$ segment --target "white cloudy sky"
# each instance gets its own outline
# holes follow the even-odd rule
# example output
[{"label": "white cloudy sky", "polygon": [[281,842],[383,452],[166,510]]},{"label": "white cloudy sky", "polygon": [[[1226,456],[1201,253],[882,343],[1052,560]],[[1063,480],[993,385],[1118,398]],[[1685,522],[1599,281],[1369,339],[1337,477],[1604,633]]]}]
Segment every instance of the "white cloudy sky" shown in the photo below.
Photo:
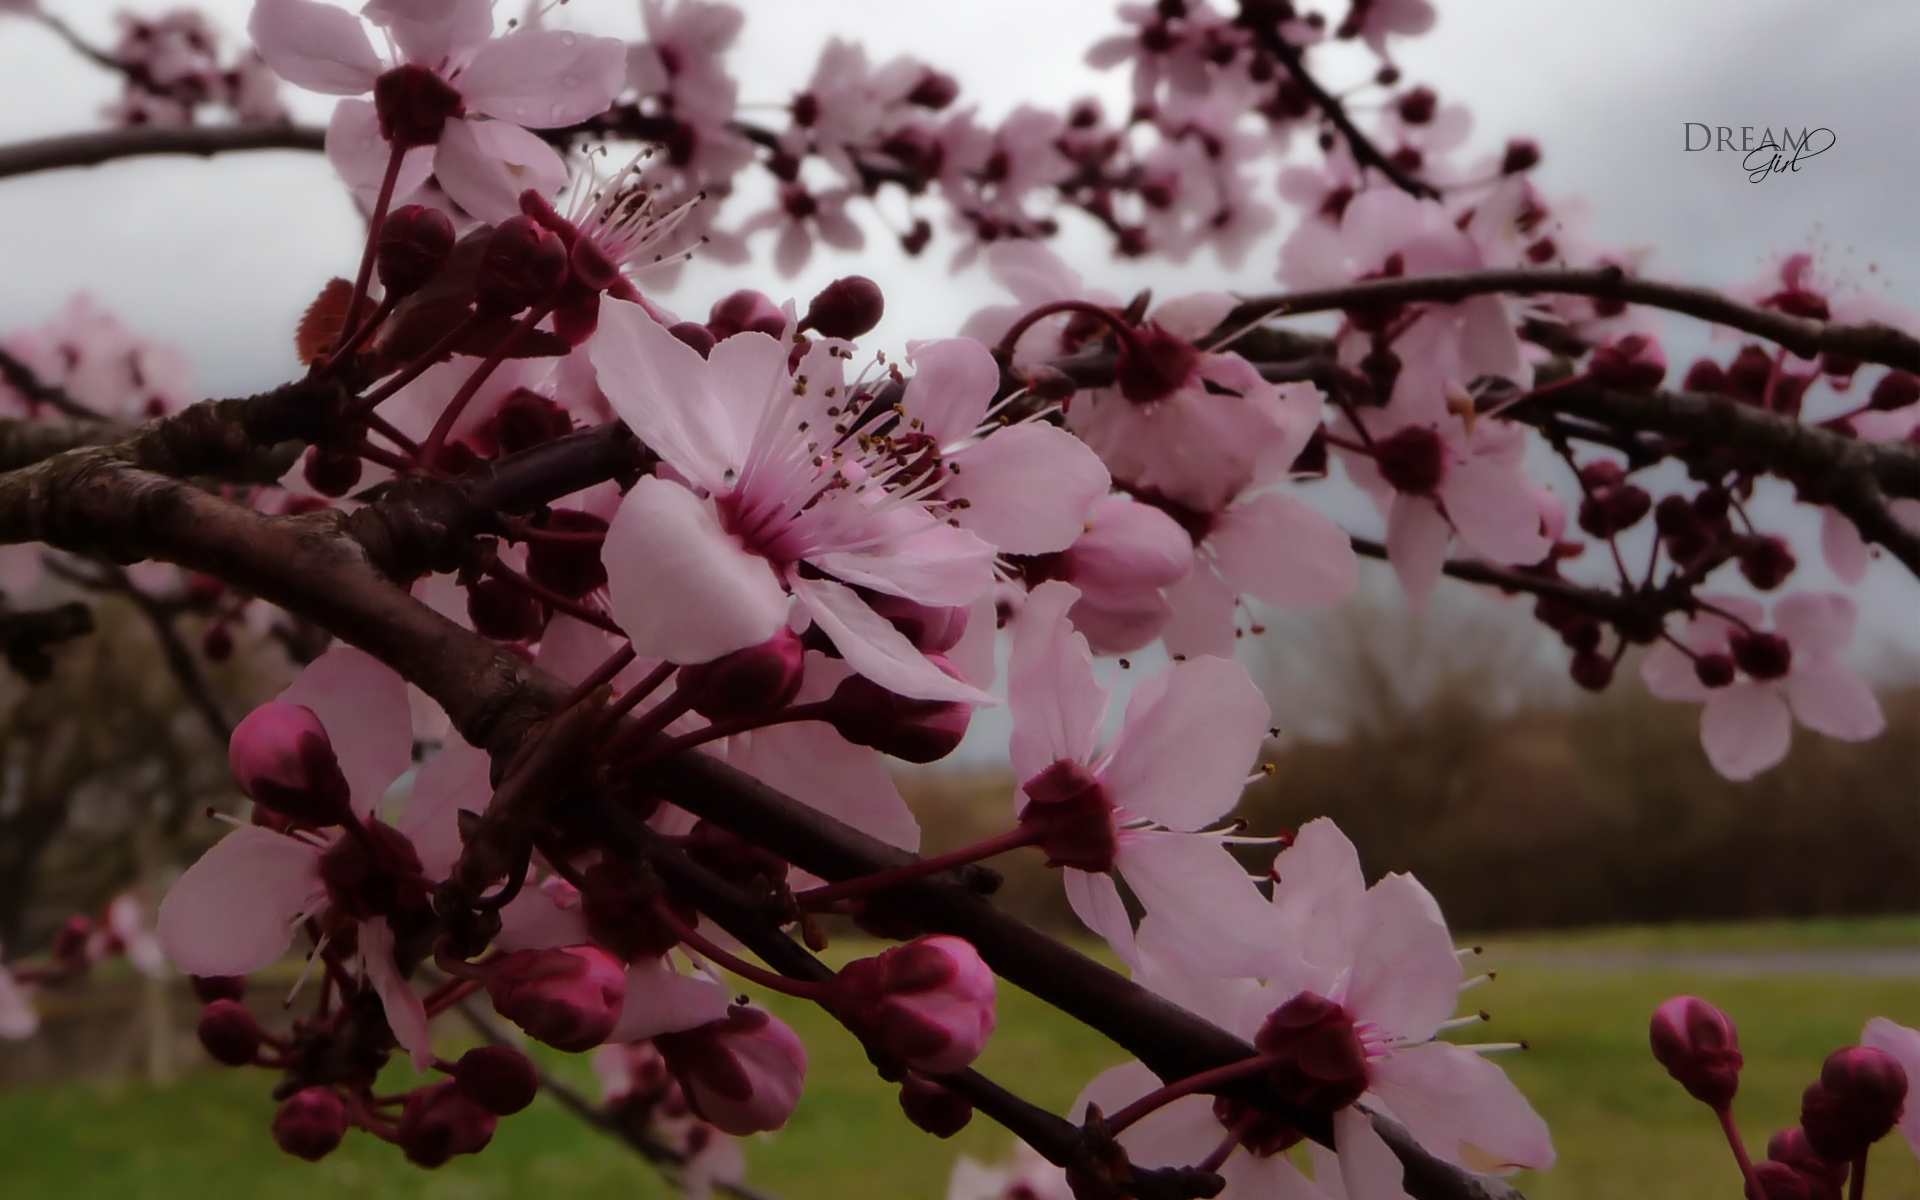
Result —
[{"label": "white cloudy sky", "polygon": [[[1693,0],[1684,6],[1657,0],[1441,0],[1437,30],[1398,51],[1407,76],[1473,108],[1476,145],[1491,151],[1514,133],[1537,137],[1547,152],[1537,178],[1551,196],[1585,196],[1602,242],[1653,248],[1649,272],[1716,286],[1750,279],[1772,254],[1810,247],[1835,273],[1920,309],[1911,198],[1920,192],[1920,139],[1914,131],[1909,57],[1920,40],[1920,6],[1905,0]],[[150,160],[0,182],[0,329],[37,321],[84,287],[141,328],[187,347],[210,394],[246,392],[278,382],[292,370],[290,331],[300,309],[329,275],[351,273],[361,235],[353,213],[319,157],[275,152],[216,161]],[[749,21],[735,60],[744,103],[778,104],[807,78],[817,48],[831,32],[862,39],[877,58],[908,51],[954,73],[989,116],[1027,100],[1054,106],[1086,94],[1123,98],[1125,81],[1084,67],[1083,48],[1112,28],[1112,5],[1101,0],[979,0],[942,4],[836,0],[743,0]],[[116,86],[37,27],[0,23],[0,141],[85,129]],[[950,331],[968,311],[999,296],[977,271],[952,278],[939,242],[922,263],[905,261],[880,225],[869,223],[875,249],[863,256],[819,256],[788,289],[803,300],[830,278],[856,268],[888,287],[890,312],[876,345]],[[1833,129],[1837,144],[1798,173],[1750,184],[1733,154],[1685,153],[1684,124]],[[1262,247],[1239,274],[1225,275],[1206,259],[1181,269],[1112,263],[1101,236],[1071,228],[1060,247],[1090,278],[1116,289],[1269,288],[1274,248]],[[1873,643],[1920,647],[1912,613],[1916,586],[1882,564],[1867,592]],[[668,302],[689,314],[747,280],[696,264]],[[638,34],[635,0],[572,0],[572,19],[610,33]],[[42,0],[81,29],[105,41],[116,5],[98,0]],[[232,33],[243,28],[248,0],[215,0],[203,6]],[[1698,329],[1676,322],[1668,331],[1676,360],[1704,345]],[[296,111],[322,121],[330,102],[301,95]],[[135,0],[136,7],[167,8],[179,0]]]}]

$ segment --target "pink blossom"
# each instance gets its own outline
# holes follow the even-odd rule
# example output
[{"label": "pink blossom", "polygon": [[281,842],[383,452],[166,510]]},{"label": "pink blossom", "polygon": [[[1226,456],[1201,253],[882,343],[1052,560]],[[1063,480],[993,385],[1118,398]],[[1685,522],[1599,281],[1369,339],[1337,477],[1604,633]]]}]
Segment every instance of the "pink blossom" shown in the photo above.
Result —
[{"label": "pink blossom", "polygon": [[777,231],[773,263],[782,276],[792,277],[805,267],[811,256],[815,237],[838,249],[856,251],[865,247],[864,232],[846,213],[847,203],[860,193],[850,188],[813,190],[798,182],[782,184],[774,207],[748,219],[739,230],[742,237],[769,228]]},{"label": "pink blossom", "polygon": [[1049,1162],[1025,1142],[1015,1139],[1011,1161],[1001,1166],[989,1166],[963,1153],[956,1159],[949,1180],[946,1200],[1072,1200],[1073,1193],[1063,1170]]},{"label": "pink blossom", "polygon": [[[834,349],[822,342],[801,364],[802,379],[788,374],[786,348],[760,332],[741,333],[717,343],[707,359],[674,337],[637,306],[609,300],[589,352],[615,410],[684,483],[655,474],[633,486],[613,519],[604,550],[613,612],[641,656],[699,663],[764,641],[789,620],[789,596],[798,603],[797,617],[818,624],[855,670],[890,690],[913,698],[986,702],[986,693],[946,675],[868,605],[849,583],[937,607],[967,603],[988,590],[991,548],[973,534],[942,522],[927,502],[888,486],[897,469],[880,447],[865,455],[855,442],[833,445],[834,419],[845,400]],[[828,578],[800,573],[803,562]]]},{"label": "pink blossom", "polygon": [[995,1026],[994,975],[966,940],[943,935],[921,938],[843,967],[831,985],[831,1005],[836,1015],[874,1050],[898,1059],[909,1069],[931,1074],[951,1073],[967,1067],[978,1057]]},{"label": "pink blossom", "polygon": [[[492,6],[485,0],[375,0],[363,14],[386,32],[401,55],[401,65],[424,69],[454,89],[453,109],[440,127],[423,130],[413,139],[395,191],[400,196],[414,191],[431,172],[454,201],[475,217],[493,222],[514,214],[520,192],[531,186],[551,195],[567,178],[557,153],[526,129],[567,126],[605,110],[624,83],[626,50],[618,40],[533,28],[494,37]],[[327,94],[356,97],[373,90],[388,71],[357,15],[315,0],[256,0],[248,30],[266,63],[291,84]],[[346,180],[368,199],[387,166],[375,105],[350,99],[337,108],[328,133],[328,156]]]},{"label": "pink blossom", "polygon": [[1081,594],[1067,615],[1096,654],[1118,654],[1141,648],[1155,640],[1174,612],[1166,593],[1190,574],[1194,567],[1193,543],[1184,529],[1158,508],[1122,496],[1102,498],[1093,505],[1083,534],[1064,552],[1043,556],[1028,564],[1026,579],[1031,586],[1054,578],[1073,585]]},{"label": "pink blossom", "polygon": [[1701,735],[1710,762],[1724,777],[1746,780],[1782,761],[1790,746],[1792,721],[1841,740],[1858,741],[1876,737],[1886,726],[1874,694],[1841,657],[1853,635],[1856,617],[1855,601],[1839,593],[1795,593],[1773,604],[1773,631],[1762,629],[1764,610],[1759,602],[1742,597],[1702,594],[1697,599],[1712,607],[1690,618],[1678,636],[1679,646],[1662,642],[1642,662],[1641,674],[1650,691],[1663,699],[1702,702]]},{"label": "pink blossom", "polygon": [[563,1051],[578,1052],[605,1042],[619,1021],[626,998],[626,976],[618,961],[595,945],[577,945],[563,948],[518,951],[489,961],[484,968],[488,993],[496,1009],[536,1039]]},{"label": "pink blossom", "polygon": [[658,1035],[654,1040],[695,1112],[722,1131],[736,1136],[782,1129],[796,1107],[804,1086],[808,1054],[790,1027],[764,1011],[735,1004],[724,1019],[684,1032]]},{"label": "pink blossom", "polygon": [[[1190,833],[1224,816],[1236,803],[1267,731],[1270,710],[1239,664],[1210,656],[1188,660],[1134,686],[1119,732],[1104,750],[1097,745],[1110,697],[1095,681],[1087,640],[1072,629],[1066,614],[1079,597],[1076,588],[1051,581],[1033,591],[1015,629],[1007,695],[1014,722],[1009,754],[1021,787],[1021,821],[1047,830],[1041,846],[1055,865],[1063,865],[1066,893],[1077,914],[1125,958],[1133,956],[1133,932],[1110,872],[1120,872],[1145,908],[1195,935],[1222,964],[1237,964],[1265,910],[1258,892],[1219,837]],[[1213,937],[1224,914],[1235,914],[1224,936]]]},{"label": "pink blossom", "polygon": [[[193,383],[190,363],[179,347],[142,338],[84,292],[72,296],[54,316],[39,326],[9,335],[0,344],[27,365],[42,383],[62,389],[72,399],[105,416],[138,421],[169,414],[203,398]],[[0,396],[20,415],[40,415],[36,406],[9,386],[0,383]]]},{"label": "pink blossom", "polygon": [[[1107,291],[1085,288],[1082,277],[1047,246],[1037,241],[1022,240],[994,243],[985,250],[989,275],[1015,296],[1015,304],[990,306],[973,314],[962,326],[961,335],[991,346],[997,345],[1012,326],[1030,309],[1061,300],[1082,300],[1115,310],[1123,306],[1121,298]],[[1104,334],[1104,327],[1076,314],[1060,313],[1040,319],[1028,328],[1014,349],[1014,366],[1026,367],[1077,351],[1090,338]]]}]

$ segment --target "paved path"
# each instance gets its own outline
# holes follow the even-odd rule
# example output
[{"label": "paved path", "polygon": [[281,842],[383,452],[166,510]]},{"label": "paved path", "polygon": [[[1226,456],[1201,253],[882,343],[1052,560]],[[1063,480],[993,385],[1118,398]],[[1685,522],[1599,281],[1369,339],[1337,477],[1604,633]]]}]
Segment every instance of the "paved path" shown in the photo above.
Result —
[{"label": "paved path", "polygon": [[1534,966],[1572,970],[1656,970],[1738,976],[1798,975],[1920,979],[1920,949],[1856,949],[1729,952],[1643,951],[1534,951],[1521,948],[1493,948],[1487,956],[1496,970],[1503,966]]}]

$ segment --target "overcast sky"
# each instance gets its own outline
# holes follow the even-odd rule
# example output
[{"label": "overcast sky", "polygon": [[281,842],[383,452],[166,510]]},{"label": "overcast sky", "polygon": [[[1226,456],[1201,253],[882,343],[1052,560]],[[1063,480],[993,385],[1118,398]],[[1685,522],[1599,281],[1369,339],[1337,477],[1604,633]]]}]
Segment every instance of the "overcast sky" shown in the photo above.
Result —
[{"label": "overcast sky", "polygon": [[[1920,183],[1920,139],[1914,135],[1910,56],[1920,41],[1920,5],[1906,0],[1694,0],[1682,6],[1659,0],[1441,0],[1437,30],[1398,48],[1405,75],[1473,108],[1476,146],[1490,151],[1515,134],[1536,137],[1546,151],[1537,179],[1550,196],[1585,196],[1599,240],[1616,247],[1651,247],[1648,273],[1713,286],[1747,281],[1778,252],[1812,248],[1830,271],[1920,310],[1913,210]],[[211,161],[147,160],[0,182],[0,329],[44,319],[74,290],[86,288],[141,329],[184,345],[210,395],[249,392],[281,381],[294,369],[289,338],[298,313],[328,276],[351,273],[362,234],[349,204],[319,156],[269,152]],[[744,104],[778,105],[807,79],[818,47],[831,32],[863,40],[875,58],[908,51],[954,73],[990,118],[1026,100],[1055,107],[1089,93],[1123,104],[1125,78],[1084,67],[1084,47],[1113,29],[1112,5],[1095,0],[970,0],[966,3],[878,3],[871,0],[747,0],[748,25],[734,57]],[[880,222],[867,220],[873,248],[861,257],[824,253],[790,284],[695,265],[666,302],[689,315],[747,281],[804,300],[825,281],[858,268],[888,288],[889,314],[873,345],[950,332],[973,308],[1002,298],[977,270],[951,277],[943,269],[952,245],[937,241],[923,262],[906,261]],[[88,129],[117,85],[35,26],[0,22],[0,140]],[[1277,235],[1236,274],[1224,274],[1205,256],[1183,269],[1111,262],[1104,237],[1070,222],[1059,248],[1092,279],[1115,289],[1271,288]],[[1749,183],[1737,152],[1687,152],[1687,122],[1764,129],[1828,127],[1836,144],[1795,173]],[[1873,640],[1920,648],[1914,583],[1881,564],[1867,592]],[[635,0],[573,0],[569,20],[630,37],[640,31]],[[108,41],[113,6],[94,0],[43,0],[84,31]],[[1706,345],[1697,326],[1675,319],[1666,335],[1677,362]],[[248,0],[219,0],[203,6],[232,34],[243,29]],[[295,93],[290,99],[302,118],[323,121],[331,101]],[[1327,69],[1335,87],[1358,79],[1358,59]]]}]

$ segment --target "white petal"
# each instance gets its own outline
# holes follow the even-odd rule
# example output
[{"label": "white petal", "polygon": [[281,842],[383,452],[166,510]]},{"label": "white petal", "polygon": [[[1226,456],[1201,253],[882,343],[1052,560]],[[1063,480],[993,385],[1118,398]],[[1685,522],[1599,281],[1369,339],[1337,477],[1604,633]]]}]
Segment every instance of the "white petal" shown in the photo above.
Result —
[{"label": "white petal", "polygon": [[900,849],[916,851],[920,844],[920,828],[876,750],[847,743],[828,724],[804,722],[768,727],[728,739],[727,761],[806,805]]},{"label": "white petal", "polygon": [[331,95],[354,96],[368,92],[384,69],[359,18],[344,9],[311,0],[256,0],[247,29],[256,49],[277,75],[298,87]]},{"label": "white petal", "polygon": [[639,655],[677,663],[702,663],[767,640],[787,621],[788,600],[771,565],[724,532],[710,506],[682,486],[650,475],[637,481],[612,520],[603,552],[611,611]]},{"label": "white petal", "polygon": [[1479,456],[1450,468],[1438,489],[1448,514],[1464,542],[1476,553],[1498,563],[1531,564],[1539,561],[1551,546],[1541,526],[1539,510],[1526,477],[1519,471]]},{"label": "white petal", "polygon": [[1109,762],[1100,774],[1115,804],[1174,829],[1195,829],[1228,813],[1236,804],[1266,736],[1271,714],[1265,699],[1238,662],[1208,656],[1178,664],[1135,687]]},{"label": "white petal", "polygon": [[1424,1147],[1444,1158],[1480,1172],[1503,1172],[1522,1167],[1542,1169],[1552,1166],[1555,1156],[1547,1126],[1498,1066],[1470,1050],[1445,1042],[1432,1042],[1398,1051],[1374,1066],[1372,1089]]},{"label": "white petal", "polygon": [[1849,741],[1866,741],[1878,736],[1887,727],[1884,715],[1872,690],[1852,669],[1836,657],[1825,655],[1796,660],[1783,685],[1795,718],[1804,726],[1829,736]]},{"label": "white petal", "polygon": [[732,998],[726,988],[704,977],[683,975],[674,970],[664,958],[641,958],[628,969],[626,997],[619,1019],[607,1039],[608,1044],[643,1040],[659,1034],[687,1030],[725,1017]]},{"label": "white petal", "polygon": [[1852,640],[1857,616],[1857,607],[1852,597],[1832,592],[1799,592],[1784,597],[1774,605],[1773,617],[1776,629],[1789,640],[1796,660],[1803,655],[1823,656],[1843,652]]},{"label": "white petal", "polygon": [[457,81],[470,109],[529,128],[554,128],[574,124],[604,112],[624,85],[626,56],[624,44],[615,39],[585,36],[573,32],[528,29],[484,43]]},{"label": "white petal", "polygon": [[1166,921],[1171,935],[1183,945],[1182,956],[1202,971],[1211,976],[1246,977],[1257,974],[1272,952],[1279,930],[1276,916],[1243,867],[1218,838],[1194,834],[1143,832],[1122,834],[1117,867],[1150,916]]},{"label": "white petal", "polygon": [[322,904],[326,891],[319,875],[319,851],[308,844],[260,827],[246,826],[234,830],[189,867],[163,900],[158,913],[157,930],[162,946],[175,965],[189,974],[212,976],[244,975],[273,963],[285,953],[293,940],[295,920]]},{"label": "white petal", "polygon": [[434,173],[445,192],[468,213],[482,221],[498,222],[519,214],[518,196],[530,189],[550,198],[567,184],[567,169],[556,151],[542,139],[515,124],[494,120],[448,119],[434,155]]},{"label": "white petal", "polygon": [[1462,969],[1439,907],[1427,890],[1408,874],[1391,874],[1378,881],[1367,895],[1361,920],[1353,935],[1358,947],[1344,1001],[1356,1018],[1372,1022],[1389,1035],[1416,1042],[1432,1037],[1457,1008]]},{"label": "white petal", "polygon": [[890,691],[909,698],[963,702],[986,705],[999,703],[991,694],[945,674],[889,622],[876,614],[852,589],[830,580],[812,580],[795,577],[791,582],[794,594],[854,670]]},{"label": "white petal", "polygon": [[1820,510],[1822,522],[1821,543],[1824,557],[1831,570],[1845,583],[1851,586],[1859,584],[1864,577],[1870,562],[1870,550],[1852,521],[1824,505]]},{"label": "white petal", "polygon": [[507,953],[530,949],[545,949],[586,944],[591,938],[579,907],[563,908],[548,891],[530,884],[501,909],[502,927],[495,939],[495,948]]},{"label": "white petal", "polygon": [[392,669],[358,648],[337,642],[309,665],[277,699],[311,709],[325,728],[351,791],[354,811],[365,817],[378,814],[381,799],[390,785],[411,766],[413,747],[412,710],[404,680]]},{"label": "white petal", "polygon": [[715,394],[707,360],[690,346],[674,337],[638,304],[603,297],[597,331],[587,348],[598,382],[615,411],[643,443],[691,482],[715,492],[730,485],[729,473],[744,461],[745,442],[736,439],[734,427]]},{"label": "white petal", "polygon": [[983,420],[1000,382],[1000,370],[988,348],[972,338],[960,337],[909,344],[909,359],[916,371],[905,387],[901,403],[907,419],[920,421],[923,430],[942,448],[971,437]]},{"label": "white petal", "polygon": [[1446,519],[1429,499],[1404,493],[1394,493],[1389,512],[1386,545],[1387,555],[1412,608],[1423,608],[1442,572],[1451,531]]},{"label": "white petal", "polygon": [[1346,1200],[1405,1200],[1406,1194],[1402,1186],[1403,1168],[1398,1158],[1373,1129],[1370,1118],[1355,1107],[1350,1106],[1334,1113],[1334,1127],[1340,1177]]},{"label": "white petal", "polygon": [[1135,941],[1133,925],[1112,878],[1104,873],[1092,873],[1073,868],[1062,868],[1062,883],[1070,906],[1087,928],[1105,940],[1117,956],[1131,967],[1139,966],[1139,956]]},{"label": "white petal", "polygon": [[1014,725],[1010,741],[1010,757],[1019,781],[1023,782],[1062,759],[1085,764],[1092,759],[1110,695],[1095,679],[1091,654],[1084,638],[1074,631],[1066,615],[1080,594],[1071,585],[1052,580],[1032,590],[1014,626],[1009,663],[1008,702]]},{"label": "white petal", "polygon": [[419,771],[409,797],[395,825],[414,846],[427,879],[436,881],[446,877],[464,849],[458,831],[458,811],[484,812],[491,798],[490,757],[482,750],[472,747],[458,733],[451,733],[439,754]]},{"label": "white petal", "polygon": [[1224,658],[1233,655],[1235,642],[1234,612],[1236,596],[1234,590],[1214,569],[1211,563],[1196,561],[1190,574],[1184,579],[1166,588],[1164,596],[1173,613],[1160,634],[1168,655],[1191,658],[1207,655]]}]

